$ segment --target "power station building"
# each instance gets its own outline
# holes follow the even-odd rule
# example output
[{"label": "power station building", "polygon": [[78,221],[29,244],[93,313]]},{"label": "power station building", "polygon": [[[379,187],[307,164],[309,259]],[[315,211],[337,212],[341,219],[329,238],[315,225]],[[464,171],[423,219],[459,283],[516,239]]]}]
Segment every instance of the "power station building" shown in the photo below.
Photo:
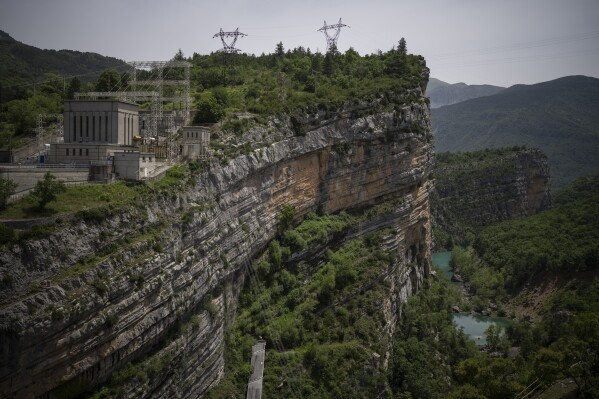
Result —
[{"label": "power station building", "polygon": [[183,159],[190,160],[195,160],[203,158],[207,156],[207,150],[210,144],[210,129],[202,126],[184,126],[182,129],[182,142],[181,155]]},{"label": "power station building", "polygon": [[92,161],[101,161],[106,160],[116,152],[132,149],[139,134],[139,120],[137,104],[113,100],[89,100],[85,101],[65,101],[63,114],[64,122],[64,136],[63,143],[52,144],[46,158],[48,163],[88,163]]},{"label": "power station building", "polygon": [[148,177],[156,167],[156,158],[154,153],[142,152],[138,146],[140,138],[138,104],[115,100],[64,101],[64,133],[63,142],[58,144],[51,144],[46,159],[46,163],[71,164],[83,164],[88,165],[93,169],[103,168],[107,170],[99,174],[107,177],[113,173],[119,178],[138,180]]},{"label": "power station building", "polygon": [[[90,176],[102,176],[100,180],[110,180],[116,178],[139,180],[151,177],[157,166],[157,156],[166,161],[168,144],[153,142],[142,144],[143,128],[140,124],[139,108],[137,104],[121,100],[109,99],[105,100],[69,100],[64,103],[63,121],[64,121],[63,141],[56,144],[50,144],[45,157],[45,163],[52,164],[90,166]],[[180,151],[183,159],[196,160],[206,157],[210,141],[210,128],[199,126],[187,126],[182,128],[182,140]]]}]

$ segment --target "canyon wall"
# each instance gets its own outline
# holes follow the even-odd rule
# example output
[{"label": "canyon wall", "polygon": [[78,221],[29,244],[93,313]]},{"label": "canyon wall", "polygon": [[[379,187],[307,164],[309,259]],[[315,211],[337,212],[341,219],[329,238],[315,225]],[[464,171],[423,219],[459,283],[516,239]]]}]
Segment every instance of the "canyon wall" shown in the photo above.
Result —
[{"label": "canyon wall", "polygon": [[428,199],[432,188],[429,178],[434,158],[428,106],[419,88],[409,92],[410,100],[390,108],[369,110],[365,116],[351,117],[349,112],[310,128],[304,136],[290,138],[231,160],[227,165],[212,164],[210,171],[184,179],[175,191],[140,198],[135,206],[107,211],[106,221],[87,219],[64,223],[51,236],[9,246],[0,253],[0,274],[11,277],[0,293],[0,396],[8,398],[69,397],[111,379],[120,387],[123,398],[199,398],[222,377],[224,370],[224,332],[235,314],[237,296],[253,260],[277,234],[278,219],[285,204],[295,207],[297,221],[310,211],[333,212],[372,205],[395,198],[395,205],[384,215],[348,230],[347,237],[385,226],[395,229],[385,246],[396,253],[392,280],[394,296],[384,305],[389,326],[394,325],[400,310],[398,305],[416,290],[430,270],[431,225]]},{"label": "canyon wall", "polygon": [[435,182],[435,190],[431,198],[431,205],[434,223],[440,234],[435,239],[437,246],[442,247],[446,244],[442,237],[451,237],[458,240],[465,239],[466,233],[501,221],[519,218],[533,215],[551,206],[549,165],[547,157],[541,150],[520,148],[491,149],[467,153],[447,153],[438,155],[434,172]]}]

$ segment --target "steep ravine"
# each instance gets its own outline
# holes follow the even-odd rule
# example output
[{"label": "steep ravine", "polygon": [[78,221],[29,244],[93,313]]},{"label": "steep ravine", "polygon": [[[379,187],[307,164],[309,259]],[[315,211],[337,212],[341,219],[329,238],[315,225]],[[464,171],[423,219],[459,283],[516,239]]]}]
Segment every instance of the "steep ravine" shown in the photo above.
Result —
[{"label": "steep ravine", "polygon": [[[309,211],[320,210],[329,213],[378,203],[393,198],[401,200],[384,221],[395,230],[387,246],[397,252],[395,295],[402,299],[412,294],[430,268],[431,229],[428,197],[432,187],[428,179],[433,163],[432,139],[427,104],[421,94],[418,100],[388,111],[379,110],[360,118],[341,117],[308,131],[306,135],[282,141],[232,160],[225,166],[213,166],[210,172],[199,175],[170,194],[154,197],[124,211],[115,211],[104,222],[82,221],[66,224],[49,237],[6,248],[0,255],[0,272],[11,275],[12,285],[2,288],[0,323],[0,396],[8,398],[55,397],[104,382],[117,368],[122,376],[125,364],[147,354],[152,355],[137,384],[123,384],[122,393],[129,398],[198,398],[221,379],[224,370],[223,341],[225,327],[235,313],[236,301],[248,262],[264,248],[277,232],[277,221],[284,204],[294,205],[298,220]],[[389,326],[399,311],[397,301],[390,301]],[[417,268],[407,267],[418,256]]]}]

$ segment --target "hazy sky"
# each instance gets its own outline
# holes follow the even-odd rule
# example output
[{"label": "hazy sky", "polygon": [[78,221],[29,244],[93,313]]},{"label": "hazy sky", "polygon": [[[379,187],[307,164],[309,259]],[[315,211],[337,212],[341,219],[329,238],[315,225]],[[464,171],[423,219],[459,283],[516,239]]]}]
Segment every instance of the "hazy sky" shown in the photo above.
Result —
[{"label": "hazy sky", "polygon": [[302,46],[323,52],[327,49],[324,35],[318,31],[325,19],[330,25],[340,19],[351,28],[341,30],[338,47],[343,52],[351,46],[361,54],[390,50],[404,36],[410,52],[425,55],[432,76],[451,83],[488,84],[507,86],[518,83],[534,83],[577,74],[599,77],[599,0],[289,0],[161,0],[0,0],[0,28],[21,42],[45,49],[66,49],[95,52],[129,61],[169,60],[180,47],[187,57],[195,52],[205,54],[218,50],[221,46],[220,40],[212,37],[221,27],[226,31],[237,29],[249,35],[238,40],[236,47],[247,53],[273,53],[276,43],[282,41],[285,49]]}]

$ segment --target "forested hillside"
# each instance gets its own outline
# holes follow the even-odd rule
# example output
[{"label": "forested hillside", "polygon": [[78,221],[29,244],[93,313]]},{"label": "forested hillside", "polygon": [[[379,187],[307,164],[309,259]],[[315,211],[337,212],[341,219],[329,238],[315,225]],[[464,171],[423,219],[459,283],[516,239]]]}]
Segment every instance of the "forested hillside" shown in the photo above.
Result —
[{"label": "forested hillside", "polygon": [[104,70],[110,68],[115,68],[122,72],[126,71],[127,65],[124,61],[94,53],[83,52],[68,50],[44,50],[16,41],[7,33],[0,30],[0,104],[16,99],[24,98],[34,91],[34,84],[36,84],[36,91],[42,91],[44,86],[52,85],[54,80],[59,80],[61,90],[66,79],[67,84],[75,75],[82,82],[94,82]]},{"label": "forested hillside", "polygon": [[[557,195],[560,205],[528,218],[500,223],[486,228],[477,236],[472,248],[454,248],[452,263],[467,283],[472,294],[471,303],[478,311],[495,302],[504,313],[517,318],[508,329],[506,337],[498,340],[496,349],[502,354],[499,358],[481,354],[463,362],[456,372],[459,383],[474,386],[488,397],[500,397],[485,388],[501,381],[520,381],[520,388],[513,386],[509,395],[513,396],[528,384],[539,385],[541,390],[547,389],[559,398],[559,387],[553,382],[567,378],[574,380],[574,388],[561,394],[578,392],[574,397],[599,398],[599,358],[599,295],[599,195],[596,176],[590,179],[595,185],[587,185],[589,178],[578,182]],[[502,369],[501,373],[482,378],[486,367]],[[517,357],[507,356],[510,345],[519,348]]]},{"label": "forested hillside", "polygon": [[481,149],[524,145],[542,149],[548,157],[550,165],[553,189],[563,187],[576,178],[599,171],[599,83],[599,79],[582,76],[571,76],[533,85],[516,85],[492,96],[482,97],[433,110],[431,113],[437,152],[456,151],[469,151]]}]

